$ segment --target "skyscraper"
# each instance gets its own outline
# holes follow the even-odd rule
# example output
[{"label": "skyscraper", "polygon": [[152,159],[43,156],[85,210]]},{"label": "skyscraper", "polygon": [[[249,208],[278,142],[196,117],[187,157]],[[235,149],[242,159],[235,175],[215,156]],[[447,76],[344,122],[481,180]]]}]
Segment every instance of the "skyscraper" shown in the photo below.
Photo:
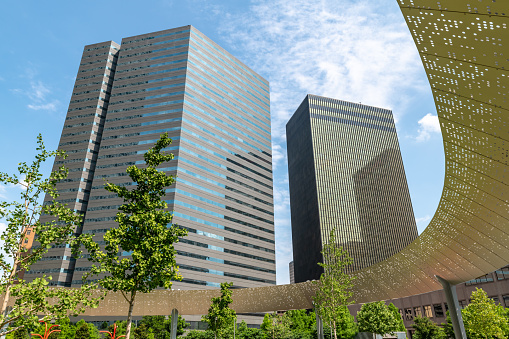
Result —
[{"label": "skyscraper", "polygon": [[[167,190],[166,200],[170,210],[174,210],[174,222],[188,230],[190,234],[177,244],[177,263],[184,278],[183,282],[175,282],[173,288],[196,289],[218,287],[221,282],[232,281],[236,287],[251,287],[275,284],[275,258],[269,93],[268,82],[192,26],[173,29],[126,38],[119,45],[111,41],[85,46],[59,146],[70,155],[66,160],[56,160],[54,167],[65,165],[70,171],[69,178],[58,186],[61,200],[84,215],[84,224],[78,232],[93,233],[100,244],[105,231],[117,225],[114,219],[122,199],[103,189],[105,181],[126,186],[134,185],[126,174],[127,166],[144,164],[143,155],[165,131],[174,142],[166,149],[176,157],[160,169],[178,177],[176,183]],[[53,285],[79,286],[83,274],[89,270],[90,264],[86,259],[74,260],[68,248],[51,248],[49,253],[26,274],[26,278],[47,274],[53,275]]]},{"label": "skyscraper", "polygon": [[395,254],[412,242],[417,236],[417,230],[396,133],[392,111],[313,95],[307,95],[286,126],[295,281],[300,282],[319,278],[322,271],[316,262],[323,262],[321,254],[322,245],[328,240],[330,232],[335,229],[337,242],[345,248],[354,260],[351,270],[357,270],[374,264]]}]

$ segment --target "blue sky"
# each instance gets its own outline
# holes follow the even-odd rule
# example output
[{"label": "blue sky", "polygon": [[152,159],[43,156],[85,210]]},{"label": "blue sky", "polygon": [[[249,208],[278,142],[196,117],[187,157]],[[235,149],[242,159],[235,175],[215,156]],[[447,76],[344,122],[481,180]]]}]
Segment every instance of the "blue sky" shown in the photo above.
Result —
[{"label": "blue sky", "polygon": [[[416,49],[395,0],[371,0],[349,1],[327,0],[258,0],[116,1],[33,1],[8,2],[0,14],[1,47],[0,60],[0,98],[1,102],[0,147],[0,171],[13,173],[19,162],[31,160],[35,152],[36,135],[41,132],[49,150],[57,147],[84,45],[110,40],[120,43],[122,38],[190,24],[196,27],[264,77],[270,81],[272,121],[277,269],[277,284],[288,283],[288,263],[291,259],[291,238],[286,150],[284,126],[307,93],[392,109],[395,117],[405,167],[419,232],[425,228],[436,210],[443,186],[444,172],[443,147],[431,91]],[[17,199],[18,187],[0,185],[0,199]],[[52,164],[48,164],[44,169],[48,174]]]}]

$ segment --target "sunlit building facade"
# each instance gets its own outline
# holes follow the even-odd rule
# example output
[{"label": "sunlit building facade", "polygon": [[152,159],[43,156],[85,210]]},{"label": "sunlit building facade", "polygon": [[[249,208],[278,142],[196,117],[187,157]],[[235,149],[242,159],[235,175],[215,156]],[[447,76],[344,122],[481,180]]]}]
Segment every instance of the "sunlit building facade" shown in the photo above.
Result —
[{"label": "sunlit building facade", "polygon": [[336,238],[339,244],[344,247],[353,259],[352,271],[370,266],[395,254],[412,242],[418,235],[392,113],[390,110],[312,95],[308,95],[286,125],[294,264],[295,281],[300,282],[319,278],[322,271],[316,262],[324,262],[321,253],[322,245],[327,242],[331,231],[336,230]]},{"label": "sunlit building facade", "polygon": [[[275,285],[275,260],[269,87],[268,82],[192,26],[177,28],[123,39],[121,44],[107,42],[86,46],[82,58],[59,146],[70,155],[66,160],[58,160],[54,166],[64,165],[70,169],[69,179],[58,186],[62,200],[84,215],[84,222],[79,232],[95,234],[94,239],[102,245],[105,231],[118,225],[114,219],[122,200],[104,189],[105,181],[129,187],[133,185],[125,170],[130,165],[144,166],[143,155],[165,131],[174,142],[165,150],[175,154],[174,159],[159,168],[177,177],[176,183],[167,189],[166,201],[174,214],[174,222],[190,232],[176,245],[178,266],[185,280],[172,284],[175,289],[217,288],[221,282],[232,281],[237,288]],[[88,259],[73,259],[69,248],[52,248],[44,259],[31,269],[26,276],[35,277],[44,274],[53,276],[53,284],[63,286],[79,286],[82,282],[82,275],[91,269]]]}]

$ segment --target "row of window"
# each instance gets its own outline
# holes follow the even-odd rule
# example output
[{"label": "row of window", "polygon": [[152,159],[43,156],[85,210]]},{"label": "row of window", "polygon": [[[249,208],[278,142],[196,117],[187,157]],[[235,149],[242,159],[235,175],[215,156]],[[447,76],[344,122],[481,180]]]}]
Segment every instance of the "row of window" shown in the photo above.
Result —
[{"label": "row of window", "polygon": [[[162,34],[148,37],[130,40],[128,41],[123,41],[122,44],[124,45],[136,42],[154,39],[162,37],[165,37],[179,34],[189,32],[191,31],[188,29],[186,30],[177,31],[175,32]],[[138,47],[133,47],[135,48],[139,47],[137,46]]]},{"label": "row of window", "polygon": [[88,118],[92,116],[95,116],[100,118],[104,118],[103,114],[102,114],[103,112],[93,112],[89,113],[80,115],[72,116],[68,116],[66,117],[66,121],[69,120],[79,119],[82,118]]},{"label": "row of window", "polygon": [[97,92],[101,92],[107,94],[105,95],[110,95],[110,92],[101,88],[97,88],[99,89],[90,90],[79,92],[74,92],[73,95],[79,95],[91,93]]},{"label": "row of window", "polygon": [[[93,64],[100,63],[104,63],[105,60],[103,59],[99,59],[97,60],[88,62],[80,63],[80,66],[83,66]],[[106,59],[106,63],[113,63],[111,64],[116,65],[116,57],[113,57],[114,61],[113,62],[110,58]]]},{"label": "row of window", "polygon": [[100,81],[96,82],[88,82],[84,84],[76,85],[75,84],[74,88],[80,88],[85,87],[92,86],[100,84],[110,86],[110,83],[108,82],[103,81]]},{"label": "row of window", "polygon": [[[214,50],[225,57],[240,68],[253,77],[258,79],[260,82],[264,83],[264,81],[259,75],[243,65],[239,63],[238,63],[236,59],[232,58],[226,53],[223,51],[219,49],[211,43],[204,37],[203,37],[195,31],[193,31],[192,34],[193,37],[197,37],[207,44],[209,46]],[[268,93],[269,92],[265,88],[261,87],[264,91]],[[225,63],[227,63],[225,61],[218,57],[218,59]],[[238,72],[240,73],[244,76],[245,76],[242,72]],[[199,45],[203,47],[200,43]]]},{"label": "row of window", "polygon": [[108,70],[112,70],[112,68],[107,66],[101,66],[99,67],[87,69],[82,70],[77,73],[83,73],[91,71],[104,69]]},{"label": "row of window", "polygon": [[[123,51],[127,51],[137,49],[148,46],[164,44],[172,42],[176,42],[180,41],[189,40],[188,36],[182,38],[178,38],[170,40],[163,41],[159,43],[154,44],[150,44],[140,45],[133,47],[123,49]],[[122,59],[137,56],[155,53],[161,51],[167,50],[173,48],[171,47],[167,48],[163,48],[155,50],[151,50],[151,49],[131,54],[122,54]],[[181,47],[184,46],[189,46],[187,45],[177,45]]]},{"label": "row of window", "polygon": [[[233,82],[231,79],[233,77],[241,82],[246,86],[238,85],[239,87],[243,87],[247,86],[253,90],[267,99],[269,99],[269,91],[265,88],[257,83],[258,82],[252,81],[248,82],[234,74],[227,68],[218,63],[206,54],[191,44],[190,47],[199,53],[229,74],[226,78]],[[201,47],[203,49],[208,52],[215,57],[224,63],[229,64],[223,60],[214,53],[204,46],[198,42],[194,37],[200,35],[195,34],[191,36],[190,41]],[[219,74],[222,74],[216,69],[210,65],[207,66],[212,69]],[[254,84],[266,94],[264,94],[250,84]],[[203,40],[207,43],[207,41]]]},{"label": "row of window", "polygon": [[[187,49],[186,51],[153,57],[142,59],[138,59],[126,62],[119,63],[118,66],[123,65],[121,66],[133,64],[140,63],[152,60],[156,60],[166,58],[187,54]],[[167,50],[183,48],[184,47],[189,47],[188,43],[183,45],[178,45],[170,47],[152,51],[149,53],[137,53],[125,56],[126,57],[130,57],[143,54],[149,54]],[[142,69],[153,67],[154,66],[148,65],[139,67],[121,70],[120,73]],[[124,56],[121,58],[124,59]]]},{"label": "row of window", "polygon": [[102,109],[106,109],[107,107],[99,105],[90,105],[88,106],[78,107],[76,108],[68,109],[68,112],[83,110],[93,108]]},{"label": "row of window", "polygon": [[[175,68],[162,70],[145,73],[135,74],[122,77],[120,75],[119,77],[115,77],[116,80],[121,80],[130,79],[160,74],[169,73],[181,70],[185,70],[188,68],[186,67],[177,67]],[[124,86],[116,86],[113,88],[119,88]],[[126,86],[129,87],[127,84]]]},{"label": "row of window", "polygon": [[86,130],[79,132],[74,132],[63,134],[62,134],[61,138],[72,136],[76,136],[85,134],[96,135],[97,137],[101,137],[102,135],[102,133],[99,133],[92,129],[93,130]]},{"label": "row of window", "polygon": [[[270,129],[270,120],[267,122],[258,118],[258,116],[262,117],[266,119],[267,117],[259,112],[261,110],[266,111],[269,115],[269,111],[258,104],[254,103],[261,108],[257,110],[242,100],[218,85],[214,82],[203,76],[193,69],[193,67],[201,69],[205,73],[209,74],[209,76],[217,80],[217,81],[225,86],[230,88],[241,96],[252,102],[255,102],[248,98],[237,90],[227,84],[224,80],[222,81],[205,69],[201,67],[191,60],[190,63],[193,66],[188,69],[188,79],[194,82],[193,84],[197,85],[227,102],[232,106],[233,106],[250,116]],[[228,107],[223,105],[218,101],[217,101],[210,96],[190,85],[189,80],[186,86],[188,86],[208,99],[225,108]],[[236,100],[244,106],[250,109],[250,111],[255,112],[257,116],[246,110],[232,101],[226,98],[230,97]],[[225,93],[225,95],[221,95],[202,83],[204,81],[212,86],[217,90]],[[202,81],[194,78],[194,76],[201,77]]]},{"label": "row of window", "polygon": [[260,278],[242,275],[232,273],[228,272],[213,270],[194,266],[179,264],[179,268],[187,270],[195,271],[204,273],[208,273],[222,276],[235,278],[245,280],[255,281],[273,284],[277,283],[274,281]]},{"label": "row of window", "polygon": [[[162,86],[147,88],[131,91],[126,92],[114,93],[111,97],[111,98],[119,96],[136,94],[139,93],[143,93],[147,92],[160,90],[165,89],[172,88],[180,86],[185,86],[185,83],[178,83],[174,84]],[[185,78],[186,77],[185,73],[184,75],[180,75],[172,77],[168,77],[171,79],[181,78]],[[162,79],[167,79],[169,78],[162,78],[157,80],[162,82]],[[148,82],[142,82],[142,84],[143,84]]]},{"label": "row of window", "polygon": [[[193,67],[198,69],[202,72],[207,74],[225,86],[233,90],[238,93],[241,97],[247,98],[246,96],[240,93],[238,89],[235,89],[227,84],[230,82],[246,91],[254,97],[258,97],[252,93],[244,87],[240,86],[231,79],[220,72],[211,65],[205,61],[201,59],[190,49],[189,54],[190,59],[189,58],[188,62],[191,67],[188,68],[189,73],[188,76],[192,73],[198,76],[203,79],[216,88],[219,89],[217,85],[206,78],[200,75],[197,71],[193,70]],[[263,121],[257,117],[236,105],[234,105],[247,114],[258,120],[261,123],[270,128],[270,119],[266,116],[253,109],[250,107],[253,111],[258,113],[258,115],[268,121]],[[238,98],[234,97],[231,93],[228,93],[229,96],[233,96],[236,100],[242,103],[248,107],[250,106]],[[220,75],[224,78],[221,79],[211,73],[208,69],[212,69],[215,73]],[[205,67],[201,67],[198,63],[205,65]],[[268,109],[262,109],[268,112]],[[220,89],[224,92],[226,90]],[[229,100],[230,104],[233,103]],[[209,88],[208,90],[212,92]],[[218,95],[217,93],[214,94]]]}]

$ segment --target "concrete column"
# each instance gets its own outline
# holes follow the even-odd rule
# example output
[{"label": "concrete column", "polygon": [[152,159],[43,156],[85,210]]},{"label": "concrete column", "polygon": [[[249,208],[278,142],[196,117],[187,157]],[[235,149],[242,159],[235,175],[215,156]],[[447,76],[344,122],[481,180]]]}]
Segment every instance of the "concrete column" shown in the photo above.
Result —
[{"label": "concrete column", "polygon": [[178,316],[179,314],[177,309],[173,309],[171,315],[171,339],[175,339],[177,338],[177,334]]},{"label": "concrete column", "polygon": [[456,290],[456,286],[452,285],[446,280],[437,275],[435,276],[443,287],[445,294],[452,323],[455,334],[455,339],[467,339],[461,313],[461,309],[459,305]]}]

